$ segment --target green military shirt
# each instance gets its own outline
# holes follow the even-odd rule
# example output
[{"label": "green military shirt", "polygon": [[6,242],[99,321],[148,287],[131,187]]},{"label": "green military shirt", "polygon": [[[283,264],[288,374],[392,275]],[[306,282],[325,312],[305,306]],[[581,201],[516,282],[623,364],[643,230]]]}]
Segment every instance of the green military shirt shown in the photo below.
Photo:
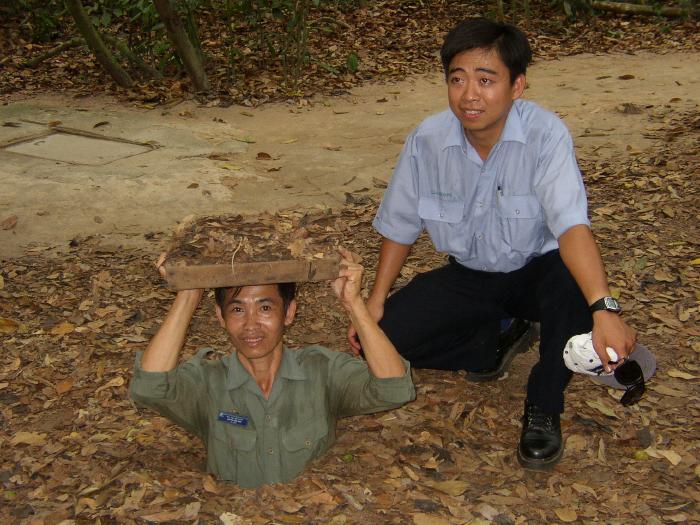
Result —
[{"label": "green military shirt", "polygon": [[335,440],[336,418],[374,412],[395,408],[415,398],[408,362],[404,377],[379,379],[371,374],[366,363],[347,354],[331,351],[317,345],[299,350],[284,349],[282,360],[268,399],[264,397],[257,383],[240,362],[235,353],[218,360],[203,359],[212,349],[201,349],[194,357],[169,372],[147,372],[140,367],[141,353],[137,355],[134,375],[130,388],[130,398],[150,408],[201,438],[207,448],[207,470],[222,479],[233,481],[245,487],[290,480],[300,473],[309,461],[325,452]]}]

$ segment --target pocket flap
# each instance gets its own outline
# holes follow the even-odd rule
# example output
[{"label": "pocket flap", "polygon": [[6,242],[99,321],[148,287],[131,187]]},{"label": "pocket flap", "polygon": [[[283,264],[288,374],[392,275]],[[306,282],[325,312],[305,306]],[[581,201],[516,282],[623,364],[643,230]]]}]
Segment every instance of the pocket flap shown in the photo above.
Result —
[{"label": "pocket flap", "polygon": [[502,196],[500,199],[500,209],[502,217],[506,218],[521,219],[530,219],[539,217],[540,211],[540,204],[535,195],[517,195],[515,196]]},{"label": "pocket flap", "polygon": [[326,423],[322,421],[315,421],[300,425],[289,430],[281,439],[282,443],[286,450],[291,451],[297,451],[303,449],[310,449],[322,438],[328,434],[328,427]]},{"label": "pocket flap", "polygon": [[431,197],[420,197],[418,204],[418,213],[421,219],[438,221],[450,223],[456,223],[461,221],[463,217],[464,202],[460,201],[446,201]]},{"label": "pocket flap", "polygon": [[215,438],[225,442],[233,449],[248,451],[252,450],[255,446],[257,438],[256,430],[240,428],[229,425],[230,428],[225,428],[221,425],[215,430],[213,434]]}]

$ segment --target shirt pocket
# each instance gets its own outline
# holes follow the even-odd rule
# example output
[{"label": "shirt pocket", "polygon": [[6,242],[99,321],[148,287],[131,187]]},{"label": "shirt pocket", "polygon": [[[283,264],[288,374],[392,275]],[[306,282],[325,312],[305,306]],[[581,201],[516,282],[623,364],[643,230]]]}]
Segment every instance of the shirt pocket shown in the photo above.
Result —
[{"label": "shirt pocket", "polygon": [[281,440],[283,453],[282,462],[282,468],[284,472],[284,479],[290,479],[299,474],[310,461],[324,452],[329,444],[328,436],[329,432],[328,422],[324,419],[315,419],[299,424],[283,433]]},{"label": "shirt pocket", "polygon": [[501,217],[504,239],[511,249],[518,252],[533,253],[542,247],[544,235],[541,207],[536,195],[513,195],[511,196],[500,196],[499,201],[499,210]]},{"label": "shirt pocket", "polygon": [[245,478],[253,476],[257,478],[258,471],[256,450],[257,434],[255,430],[228,425],[223,423],[215,428],[212,433],[207,453],[207,460],[209,468],[221,479],[233,481],[243,485],[248,485]]},{"label": "shirt pocket", "polygon": [[460,201],[446,201],[431,197],[419,197],[418,206],[418,214],[424,221],[435,221],[453,224],[461,222],[464,214],[464,202]]}]

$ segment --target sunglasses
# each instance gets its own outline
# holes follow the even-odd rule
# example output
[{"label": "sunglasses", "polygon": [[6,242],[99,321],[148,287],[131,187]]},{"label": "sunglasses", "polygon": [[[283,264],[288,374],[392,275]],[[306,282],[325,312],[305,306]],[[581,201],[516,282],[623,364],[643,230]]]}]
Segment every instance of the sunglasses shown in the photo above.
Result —
[{"label": "sunglasses", "polygon": [[645,383],[642,369],[636,361],[626,360],[623,364],[617,367],[614,371],[614,376],[617,381],[624,386],[626,390],[619,402],[624,406],[630,406],[636,404],[642,397],[645,391]]}]

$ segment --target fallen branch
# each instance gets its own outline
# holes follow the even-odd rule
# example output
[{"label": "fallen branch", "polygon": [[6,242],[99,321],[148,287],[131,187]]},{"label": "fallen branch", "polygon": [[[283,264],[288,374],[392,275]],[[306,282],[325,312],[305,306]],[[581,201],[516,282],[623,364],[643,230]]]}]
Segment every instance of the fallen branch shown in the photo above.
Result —
[{"label": "fallen branch", "polygon": [[38,66],[38,65],[70,48],[79,46],[84,42],[82,38],[76,37],[59,45],[39,55],[24,63],[23,66],[32,69]]},{"label": "fallen branch", "polygon": [[677,7],[657,7],[646,5],[642,5],[602,0],[594,0],[591,4],[593,8],[601,11],[605,11],[623,14],[628,14],[650,16],[656,16],[660,15],[670,17],[695,16],[699,15],[700,11],[696,10]]},{"label": "fallen branch", "polygon": [[317,25],[321,23],[325,23],[334,24],[342,27],[348,30],[352,30],[352,26],[342,20],[330,17],[320,17],[316,19],[308,22],[308,26],[313,26]]}]

